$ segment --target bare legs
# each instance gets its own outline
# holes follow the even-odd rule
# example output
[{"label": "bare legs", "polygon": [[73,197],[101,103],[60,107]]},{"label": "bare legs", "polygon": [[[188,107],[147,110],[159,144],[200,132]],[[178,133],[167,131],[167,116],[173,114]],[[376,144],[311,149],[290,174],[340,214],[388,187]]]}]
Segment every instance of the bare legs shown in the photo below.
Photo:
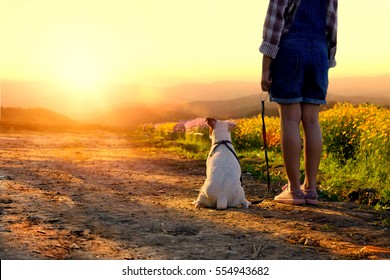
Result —
[{"label": "bare legs", "polygon": [[281,137],[282,151],[286,171],[288,179],[288,189],[294,192],[300,190],[300,162],[301,148],[300,123],[302,122],[304,133],[304,153],[305,175],[305,180],[303,184],[304,189],[310,189],[315,190],[316,186],[316,179],[320,163],[322,146],[322,136],[318,118],[319,114],[319,105],[311,104],[305,104],[296,103],[294,104],[279,104],[279,110],[281,121],[281,129],[282,133]]},{"label": "bare legs", "polygon": [[282,105],[280,104],[278,105],[281,123],[281,140],[282,152],[285,168],[287,174],[288,180],[288,186],[289,190],[294,191],[300,190],[300,164],[301,142],[300,132],[301,110],[301,105],[298,103],[294,104]]},{"label": "bare legs", "polygon": [[305,176],[305,180],[303,184],[304,189],[309,189],[316,190],[316,180],[320,162],[322,149],[322,134],[319,122],[319,105],[307,104],[302,104],[302,121],[304,132],[304,150]]}]

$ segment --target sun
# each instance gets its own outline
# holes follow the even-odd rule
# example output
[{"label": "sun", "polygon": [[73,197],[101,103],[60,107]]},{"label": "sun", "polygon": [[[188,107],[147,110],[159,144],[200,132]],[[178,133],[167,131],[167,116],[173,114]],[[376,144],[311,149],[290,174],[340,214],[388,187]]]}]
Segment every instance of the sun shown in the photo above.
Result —
[{"label": "sun", "polygon": [[104,97],[107,87],[111,82],[108,69],[107,57],[102,50],[101,45],[84,40],[67,40],[57,45],[52,57],[52,67],[51,80],[55,83],[57,91],[66,95],[66,101],[67,111],[70,115],[78,117],[83,117],[87,107],[96,108],[101,108],[106,106]]},{"label": "sun", "polygon": [[84,48],[72,48],[64,51],[64,54],[59,62],[57,66],[57,78],[63,85],[81,93],[88,93],[99,89],[105,80],[103,72],[103,66],[98,56],[94,55],[92,50],[89,51]]}]

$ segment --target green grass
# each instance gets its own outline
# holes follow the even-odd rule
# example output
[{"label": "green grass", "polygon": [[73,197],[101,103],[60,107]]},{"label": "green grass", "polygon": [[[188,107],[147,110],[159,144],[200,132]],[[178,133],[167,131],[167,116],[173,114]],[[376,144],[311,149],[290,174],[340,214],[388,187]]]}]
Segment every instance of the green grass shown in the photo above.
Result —
[{"label": "green grass", "polygon": [[[265,156],[263,148],[258,150],[244,151],[238,151],[237,153],[240,160],[241,166],[243,172],[248,172],[262,181],[266,182],[267,176],[267,171]],[[268,151],[269,166],[270,178],[271,182],[277,182],[284,181],[285,179],[283,167],[283,161],[280,153],[273,151]]]}]

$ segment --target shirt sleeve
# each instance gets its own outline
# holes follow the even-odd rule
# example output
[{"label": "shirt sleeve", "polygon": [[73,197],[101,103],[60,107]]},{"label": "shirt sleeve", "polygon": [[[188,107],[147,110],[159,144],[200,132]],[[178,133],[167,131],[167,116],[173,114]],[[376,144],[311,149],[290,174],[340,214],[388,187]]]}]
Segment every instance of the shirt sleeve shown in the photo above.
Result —
[{"label": "shirt sleeve", "polygon": [[338,0],[330,0],[328,7],[327,14],[327,39],[328,43],[329,59],[329,66],[331,67],[335,67],[336,65],[336,61],[335,59],[337,47],[337,36],[338,14],[337,16],[338,8]]},{"label": "shirt sleeve", "polygon": [[260,46],[259,51],[265,55],[270,57],[275,58],[279,49],[278,45],[284,29],[285,22],[284,13],[289,1],[290,0],[270,0],[264,24],[263,29],[263,40]]}]

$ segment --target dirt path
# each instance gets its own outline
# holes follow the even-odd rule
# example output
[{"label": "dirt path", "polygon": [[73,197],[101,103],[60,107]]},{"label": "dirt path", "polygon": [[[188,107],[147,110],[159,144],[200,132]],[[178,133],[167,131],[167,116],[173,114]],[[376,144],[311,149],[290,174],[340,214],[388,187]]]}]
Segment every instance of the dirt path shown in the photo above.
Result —
[{"label": "dirt path", "polygon": [[[126,137],[105,133],[97,135],[18,133],[1,133],[0,141],[0,259],[374,259],[390,259],[390,253],[379,252],[384,248],[390,248],[389,228],[382,223],[389,220],[389,212],[382,213],[360,208],[357,204],[323,202],[318,206],[294,206],[275,204],[271,199],[248,209],[231,209],[224,211],[205,209],[195,209],[191,203],[196,197],[205,177],[205,165],[203,161],[185,160],[171,154],[164,154],[132,144]],[[243,180],[248,198],[253,200],[260,183],[245,173]]]}]

